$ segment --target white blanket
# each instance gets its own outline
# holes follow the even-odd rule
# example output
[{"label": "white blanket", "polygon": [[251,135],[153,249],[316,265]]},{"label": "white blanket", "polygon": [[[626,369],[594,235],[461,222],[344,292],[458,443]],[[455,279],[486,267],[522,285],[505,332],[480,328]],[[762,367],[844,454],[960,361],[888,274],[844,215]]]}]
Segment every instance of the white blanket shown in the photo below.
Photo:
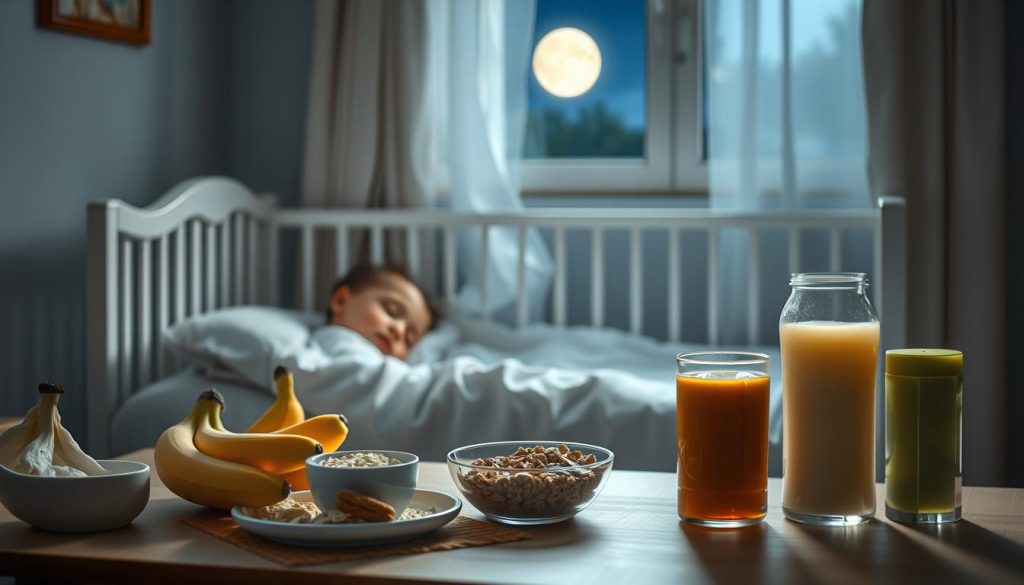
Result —
[{"label": "white blanket", "polygon": [[[517,331],[498,324],[453,317],[424,339],[406,362],[382,355],[377,348],[359,335],[342,327],[324,326],[314,330],[304,350],[283,360],[295,372],[298,397],[310,412],[341,412],[349,415],[351,432],[345,448],[390,448],[418,453],[424,460],[442,460],[449,450],[462,445],[498,440],[537,441],[579,441],[607,447],[616,453],[616,466],[630,469],[673,470],[675,466],[675,354],[703,348],[684,344],[667,344],[609,329],[579,328],[558,329],[539,324]],[[778,444],[781,433],[781,397],[777,349],[757,348],[772,355],[771,442]]]}]

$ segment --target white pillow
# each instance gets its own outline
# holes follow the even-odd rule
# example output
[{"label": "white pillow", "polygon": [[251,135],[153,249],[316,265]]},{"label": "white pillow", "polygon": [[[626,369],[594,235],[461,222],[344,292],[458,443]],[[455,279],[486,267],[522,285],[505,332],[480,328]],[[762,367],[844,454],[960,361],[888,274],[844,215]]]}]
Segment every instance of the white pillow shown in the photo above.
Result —
[{"label": "white pillow", "polygon": [[324,315],[262,306],[238,306],[206,313],[189,318],[166,329],[162,335],[164,345],[172,354],[201,370],[219,369],[236,374],[262,387],[270,387],[274,368],[285,358],[301,352],[309,337],[312,329],[323,324]]}]

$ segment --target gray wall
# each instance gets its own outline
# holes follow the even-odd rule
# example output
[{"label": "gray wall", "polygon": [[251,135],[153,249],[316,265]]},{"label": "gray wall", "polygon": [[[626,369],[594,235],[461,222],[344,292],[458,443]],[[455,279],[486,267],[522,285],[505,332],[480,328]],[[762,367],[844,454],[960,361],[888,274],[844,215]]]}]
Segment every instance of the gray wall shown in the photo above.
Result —
[{"label": "gray wall", "polygon": [[65,422],[80,437],[84,426],[84,273],[85,209],[88,200],[114,196],[143,206],[186,176],[228,172],[228,51],[223,38],[227,23],[227,3],[199,0],[153,1],[152,44],[140,47],[36,28],[36,1],[0,1],[0,279],[0,370],[8,375],[0,389],[0,413],[20,416],[35,400],[35,385],[46,376],[62,381],[70,389],[60,403]]},{"label": "gray wall", "polygon": [[231,96],[229,162],[232,175],[255,189],[276,193],[282,206],[298,206],[312,41],[313,5],[311,0],[234,0],[233,5],[244,4],[246,9],[232,10],[228,47],[230,64],[229,91]]},{"label": "gray wall", "polygon": [[43,377],[61,381],[70,389],[61,402],[65,423],[78,436],[84,435],[84,255],[86,202],[115,196],[135,205],[146,205],[182,179],[198,175],[228,174],[259,190],[279,193],[282,205],[297,206],[304,129],[313,10],[311,0],[178,0],[153,2],[152,43],[142,47],[36,28],[36,1],[4,0],[0,2],[0,282],[0,368],[8,382],[0,386],[0,416],[20,416],[35,400],[34,387]]}]

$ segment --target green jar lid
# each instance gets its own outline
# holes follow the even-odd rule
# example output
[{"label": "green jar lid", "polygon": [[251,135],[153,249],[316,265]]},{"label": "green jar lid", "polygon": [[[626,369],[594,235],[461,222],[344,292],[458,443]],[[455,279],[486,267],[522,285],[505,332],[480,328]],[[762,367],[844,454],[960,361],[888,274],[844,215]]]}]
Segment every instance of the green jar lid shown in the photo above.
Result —
[{"label": "green jar lid", "polygon": [[962,375],[963,363],[963,355],[961,351],[945,349],[898,349],[886,351],[885,358],[886,373],[891,375],[925,377],[957,376]]}]

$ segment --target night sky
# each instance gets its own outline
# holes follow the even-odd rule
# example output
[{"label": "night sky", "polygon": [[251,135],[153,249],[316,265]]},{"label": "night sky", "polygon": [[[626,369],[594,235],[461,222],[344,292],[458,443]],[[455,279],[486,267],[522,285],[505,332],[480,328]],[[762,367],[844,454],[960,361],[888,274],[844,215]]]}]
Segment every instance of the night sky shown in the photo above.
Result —
[{"label": "night sky", "polygon": [[643,130],[645,113],[644,91],[645,81],[645,2],[633,0],[538,0],[533,47],[546,34],[559,27],[574,27],[582,30],[593,38],[601,51],[602,69],[596,84],[586,93],[576,98],[558,98],[546,92],[537,82],[531,70],[529,77],[529,107],[531,111],[562,109],[569,118],[575,118],[576,109],[602,101],[609,110],[621,116],[627,127]]}]

